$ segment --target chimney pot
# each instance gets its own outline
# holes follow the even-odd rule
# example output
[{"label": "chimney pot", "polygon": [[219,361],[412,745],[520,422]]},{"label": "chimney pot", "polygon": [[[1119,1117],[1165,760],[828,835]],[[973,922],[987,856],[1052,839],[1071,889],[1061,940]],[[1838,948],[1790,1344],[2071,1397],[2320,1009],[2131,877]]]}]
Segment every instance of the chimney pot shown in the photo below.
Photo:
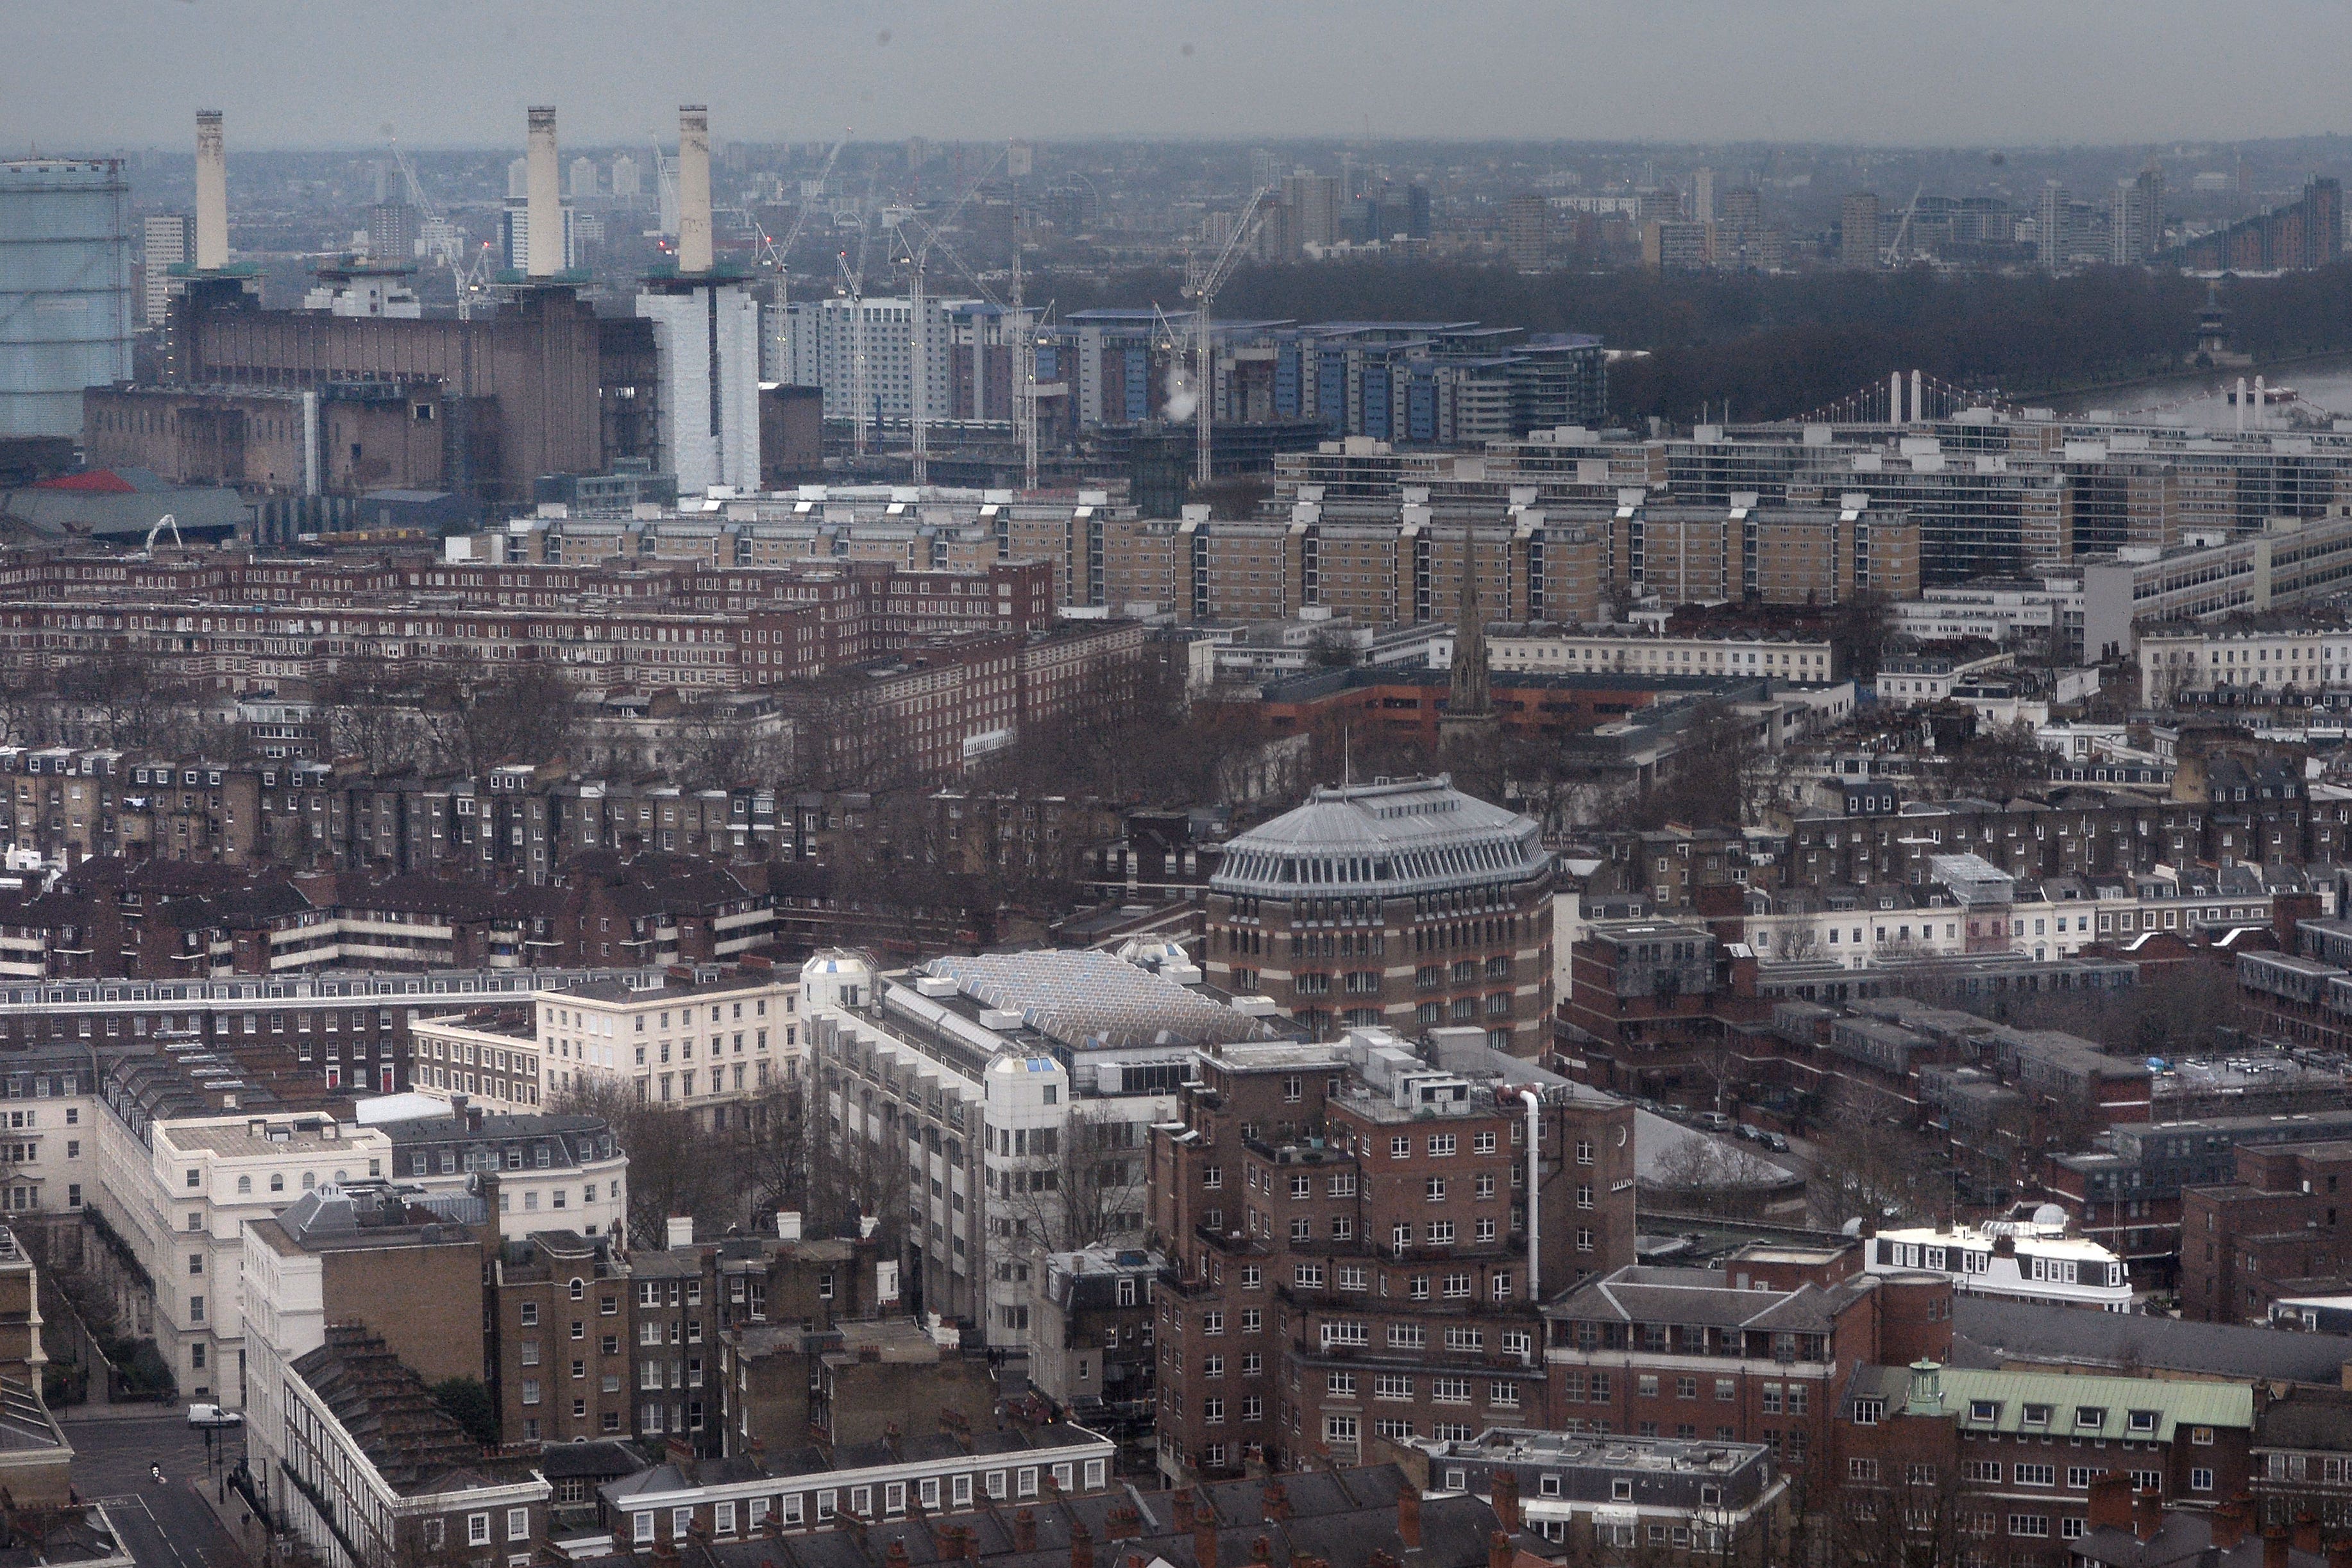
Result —
[{"label": "chimney pot", "polygon": [[2247,1533],[2251,1506],[2249,1500],[2242,1495],[2231,1499],[2214,1511],[2210,1527],[2211,1545],[2223,1552],[2232,1551],[2242,1543]]},{"label": "chimney pot", "polygon": [[1506,1468],[1499,1468],[1493,1472],[1490,1490],[1492,1506],[1501,1530],[1506,1532],[1515,1534],[1521,1529],[1519,1482],[1515,1471]]},{"label": "chimney pot", "polygon": [[2088,1526],[2094,1531],[2105,1528],[2132,1529],[2133,1504],[2128,1476],[2108,1469],[2093,1478],[2088,1489]]}]

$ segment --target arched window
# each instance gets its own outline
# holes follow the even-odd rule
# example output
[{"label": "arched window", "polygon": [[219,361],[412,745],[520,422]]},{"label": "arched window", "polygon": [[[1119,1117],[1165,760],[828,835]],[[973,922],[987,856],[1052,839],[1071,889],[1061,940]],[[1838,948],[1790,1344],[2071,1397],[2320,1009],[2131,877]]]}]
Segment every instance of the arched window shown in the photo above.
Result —
[{"label": "arched window", "polygon": [[240,1176],[236,1182],[236,1193],[240,1196],[247,1196],[252,1194],[252,1179],[250,1176]]},{"label": "arched window", "polygon": [[315,1185],[315,1180],[313,1173],[306,1171],[301,1174],[301,1187],[305,1192],[311,1190]]},{"label": "arched window", "polygon": [[570,1281],[570,1298],[574,1301],[584,1300],[584,1282],[583,1279],[575,1277]]},{"label": "arched window", "polygon": [[273,1193],[283,1192],[285,1185],[285,1179],[282,1173],[273,1173],[269,1179],[269,1190]]}]

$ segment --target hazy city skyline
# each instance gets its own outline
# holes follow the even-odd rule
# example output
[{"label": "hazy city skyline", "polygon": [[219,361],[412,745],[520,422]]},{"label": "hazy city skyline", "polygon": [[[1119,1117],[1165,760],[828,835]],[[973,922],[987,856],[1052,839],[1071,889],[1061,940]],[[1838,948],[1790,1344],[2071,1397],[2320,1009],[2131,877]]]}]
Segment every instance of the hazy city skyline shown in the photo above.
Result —
[{"label": "hazy city skyline", "polygon": [[1784,5],[1604,3],[1573,11],[1533,4],[1266,7],[1164,3],[1098,10],[1025,0],[956,10],[898,4],[775,8],[719,0],[652,16],[640,8],[529,0],[476,7],[422,0],[392,13],[293,7],[256,0],[99,1],[17,15],[0,76],[0,148],[82,152],[184,146],[194,107],[226,110],[234,144],[248,148],[377,146],[386,121],[411,145],[519,146],[524,103],[556,102],[569,143],[628,143],[669,122],[678,100],[709,101],[720,139],[827,141],[853,124],[860,139],[1303,138],[1834,142],[1887,145],[2139,144],[2312,135],[2349,131],[2339,84],[2352,72],[2352,16],[2336,5],[2272,0],[2216,11],[2177,0],[1984,15],[1953,6],[1799,0]]}]

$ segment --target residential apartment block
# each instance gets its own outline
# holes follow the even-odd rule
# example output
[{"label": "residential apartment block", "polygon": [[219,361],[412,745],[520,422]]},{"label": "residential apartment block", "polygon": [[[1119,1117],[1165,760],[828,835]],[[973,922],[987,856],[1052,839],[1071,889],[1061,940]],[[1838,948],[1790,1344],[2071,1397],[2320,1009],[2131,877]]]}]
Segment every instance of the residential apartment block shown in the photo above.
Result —
[{"label": "residential apartment block", "polygon": [[1385,1030],[1360,1028],[1336,1042],[1230,1045],[1204,1053],[1175,1120],[1152,1130],[1151,1236],[1170,1263],[1156,1293],[1160,1465],[1171,1477],[1215,1477],[1253,1462],[1299,1469],[1312,1454],[1362,1454],[1375,1438],[1453,1440],[1538,1410],[1548,1397],[1538,1303],[1631,1260],[1633,1221],[1633,1109],[1490,1048],[1474,1030],[1438,1030],[1427,1058]]}]

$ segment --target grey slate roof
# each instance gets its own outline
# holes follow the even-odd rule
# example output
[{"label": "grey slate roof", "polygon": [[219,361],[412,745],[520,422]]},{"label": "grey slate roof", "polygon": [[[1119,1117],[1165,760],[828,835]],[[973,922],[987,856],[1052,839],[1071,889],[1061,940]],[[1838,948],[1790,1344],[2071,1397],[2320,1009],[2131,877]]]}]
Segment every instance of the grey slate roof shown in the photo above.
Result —
[{"label": "grey slate roof", "polygon": [[1955,1298],[1953,1365],[1994,1370],[2010,1361],[2095,1367],[2130,1367],[2168,1372],[2199,1372],[2234,1378],[2338,1384],[2344,1363],[2352,1360],[2352,1338],[2015,1302],[1966,1294]]}]

